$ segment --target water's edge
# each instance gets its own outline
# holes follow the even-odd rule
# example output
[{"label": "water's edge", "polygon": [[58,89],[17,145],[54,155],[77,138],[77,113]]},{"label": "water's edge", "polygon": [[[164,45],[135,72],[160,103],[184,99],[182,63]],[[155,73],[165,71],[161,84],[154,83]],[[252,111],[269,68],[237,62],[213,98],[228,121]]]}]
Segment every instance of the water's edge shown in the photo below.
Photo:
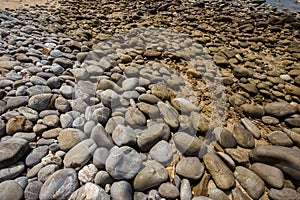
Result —
[{"label": "water's edge", "polygon": [[269,4],[273,5],[280,9],[286,9],[290,10],[294,12],[300,12],[300,4],[296,4],[296,0],[266,0],[266,3]]}]

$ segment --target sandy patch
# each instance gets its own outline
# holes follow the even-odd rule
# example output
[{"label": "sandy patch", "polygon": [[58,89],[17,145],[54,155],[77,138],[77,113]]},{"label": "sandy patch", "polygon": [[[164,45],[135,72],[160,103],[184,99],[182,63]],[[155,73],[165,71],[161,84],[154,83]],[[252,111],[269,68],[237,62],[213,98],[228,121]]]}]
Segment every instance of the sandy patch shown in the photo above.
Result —
[{"label": "sandy patch", "polygon": [[38,5],[45,5],[49,4],[50,0],[0,0],[0,10],[7,8],[16,9],[18,9],[23,8],[27,6]]}]

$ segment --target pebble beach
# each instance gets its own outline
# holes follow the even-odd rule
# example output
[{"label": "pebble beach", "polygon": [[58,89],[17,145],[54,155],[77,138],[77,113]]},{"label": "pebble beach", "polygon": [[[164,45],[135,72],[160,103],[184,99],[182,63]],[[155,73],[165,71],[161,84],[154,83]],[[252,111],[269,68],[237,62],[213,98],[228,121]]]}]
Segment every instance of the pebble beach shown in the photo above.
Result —
[{"label": "pebble beach", "polygon": [[118,1],[96,0],[10,1],[0,0],[0,200],[22,199],[35,200],[65,199],[76,200],[159,200],[170,199],[193,200],[249,200],[253,199],[268,200],[300,200],[300,12],[280,9],[261,0],[230,1],[220,0],[215,1],[171,0]]}]

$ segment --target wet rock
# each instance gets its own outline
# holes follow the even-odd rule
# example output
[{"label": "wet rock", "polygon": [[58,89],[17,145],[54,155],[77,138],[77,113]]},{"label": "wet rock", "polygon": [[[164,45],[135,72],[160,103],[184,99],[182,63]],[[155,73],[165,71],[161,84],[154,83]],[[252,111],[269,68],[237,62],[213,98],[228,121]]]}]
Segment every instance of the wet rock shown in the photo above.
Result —
[{"label": "wet rock", "polygon": [[61,169],[57,171],[48,178],[41,188],[40,192],[39,197],[41,200],[54,199],[66,199],[77,189],[78,185],[77,174],[75,170],[70,168],[66,169]]}]

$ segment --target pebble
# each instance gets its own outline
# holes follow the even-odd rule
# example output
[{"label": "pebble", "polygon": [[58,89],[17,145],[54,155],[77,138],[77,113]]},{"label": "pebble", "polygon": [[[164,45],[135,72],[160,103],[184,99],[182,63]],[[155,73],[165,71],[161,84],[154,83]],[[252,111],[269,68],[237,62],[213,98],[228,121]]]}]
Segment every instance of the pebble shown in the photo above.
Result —
[{"label": "pebble", "polygon": [[299,192],[296,191],[290,188],[284,188],[280,190],[279,190],[272,188],[271,188],[269,192],[269,197],[272,199],[277,200],[284,199],[282,198],[288,199],[295,200],[300,198],[300,196]]},{"label": "pebble", "polygon": [[25,199],[38,200],[39,198],[39,196],[40,190],[43,184],[41,181],[32,181],[31,183],[30,181],[24,191],[24,195]]},{"label": "pebble", "polygon": [[242,118],[241,121],[243,125],[244,125],[246,129],[250,131],[256,139],[259,139],[261,136],[261,132],[260,130],[253,122],[246,118]]},{"label": "pebble", "polygon": [[47,155],[49,150],[48,146],[41,146],[39,147],[38,147],[32,150],[26,158],[25,162],[27,166],[31,167],[37,164],[41,161],[41,159]]},{"label": "pebble", "polygon": [[105,169],[105,165],[107,157],[108,157],[109,153],[107,149],[102,147],[103,148],[97,148],[94,153],[93,156],[93,164],[99,169]]},{"label": "pebble", "polygon": [[58,138],[57,136],[59,146],[61,150],[66,151],[70,150],[73,147],[80,142],[86,139],[87,139],[86,135],[81,131],[77,129],[71,128],[67,128],[65,129],[64,129],[60,132]]},{"label": "pebble", "polygon": [[43,200],[50,199],[66,199],[71,196],[72,193],[77,189],[78,185],[77,174],[75,170],[70,168],[65,168],[67,169],[61,169],[52,174],[46,181],[42,186],[40,191],[39,198],[39,199]]},{"label": "pebble", "polygon": [[124,146],[119,148],[117,147],[113,148],[109,154],[106,160],[105,167],[106,167],[106,171],[114,178],[118,180],[123,179],[127,180],[128,179],[132,179],[141,169],[143,165],[142,164],[142,160],[138,152],[132,148],[127,146]]},{"label": "pebble", "polygon": [[200,150],[202,145],[202,141],[199,138],[195,137],[183,132],[178,132],[174,134],[174,142],[178,150],[185,155],[190,156],[198,156],[198,154]]},{"label": "pebble", "polygon": [[170,183],[164,183],[159,186],[158,191],[161,196],[162,197],[170,199],[175,199],[179,197],[179,192],[178,188],[174,185]]},{"label": "pebble", "polygon": [[112,134],[112,138],[115,144],[119,145],[117,146],[130,145],[128,146],[136,144],[136,136],[134,130],[130,127],[126,127],[122,125],[117,125],[117,126],[113,132]]},{"label": "pebble", "polygon": [[177,174],[182,176],[185,178],[192,180],[196,180],[200,178],[203,175],[204,171],[204,166],[197,157],[186,157],[178,162],[176,166],[176,172]]},{"label": "pebble", "polygon": [[171,145],[167,142],[167,141],[164,140],[160,141],[155,145],[151,148],[149,153],[152,158],[164,166],[167,166],[172,162],[173,158],[173,153]]},{"label": "pebble", "polygon": [[254,138],[252,133],[246,129],[244,127],[241,123],[237,122],[233,124],[233,136],[234,136],[236,140],[238,145],[245,148],[253,148],[255,144]]},{"label": "pebble", "polygon": [[24,171],[25,167],[24,163],[23,162],[19,162],[15,164],[8,167],[9,168],[4,168],[0,170],[0,180],[1,182],[7,180],[12,179],[16,177],[22,173]]},{"label": "pebble", "polygon": [[98,170],[94,164],[90,164],[85,166],[78,172],[78,180],[84,183],[90,182],[94,182],[94,178],[96,175],[98,171]]},{"label": "pebble", "polygon": [[183,200],[190,200],[192,197],[191,185],[188,179],[182,179],[180,185],[180,199]]},{"label": "pebble", "polygon": [[12,199],[19,200],[23,199],[23,190],[19,184],[16,181],[12,180],[7,180],[0,183],[0,199]]},{"label": "pebble", "polygon": [[286,146],[288,147],[293,145],[293,141],[289,138],[287,134],[281,131],[274,131],[272,132],[268,134],[267,133],[267,137],[271,144],[279,146]]},{"label": "pebble", "polygon": [[111,187],[111,196],[113,199],[126,200],[131,200],[133,195],[133,192],[132,187],[128,182],[124,181],[120,181],[118,182],[114,182]]},{"label": "pebble", "polygon": [[39,181],[44,182],[48,179],[49,176],[53,174],[53,173],[59,169],[59,166],[55,164],[49,164],[40,169],[37,175]]},{"label": "pebble", "polygon": [[69,198],[71,200],[75,200],[84,198],[87,199],[97,199],[106,200],[110,200],[110,196],[106,193],[104,189],[93,183],[88,182],[82,186],[74,192],[72,194]]},{"label": "pebble", "polygon": [[295,113],[295,109],[288,103],[282,102],[274,102],[272,103],[268,103],[264,108],[266,112],[266,114],[273,116],[277,118],[284,118],[289,116]]}]

